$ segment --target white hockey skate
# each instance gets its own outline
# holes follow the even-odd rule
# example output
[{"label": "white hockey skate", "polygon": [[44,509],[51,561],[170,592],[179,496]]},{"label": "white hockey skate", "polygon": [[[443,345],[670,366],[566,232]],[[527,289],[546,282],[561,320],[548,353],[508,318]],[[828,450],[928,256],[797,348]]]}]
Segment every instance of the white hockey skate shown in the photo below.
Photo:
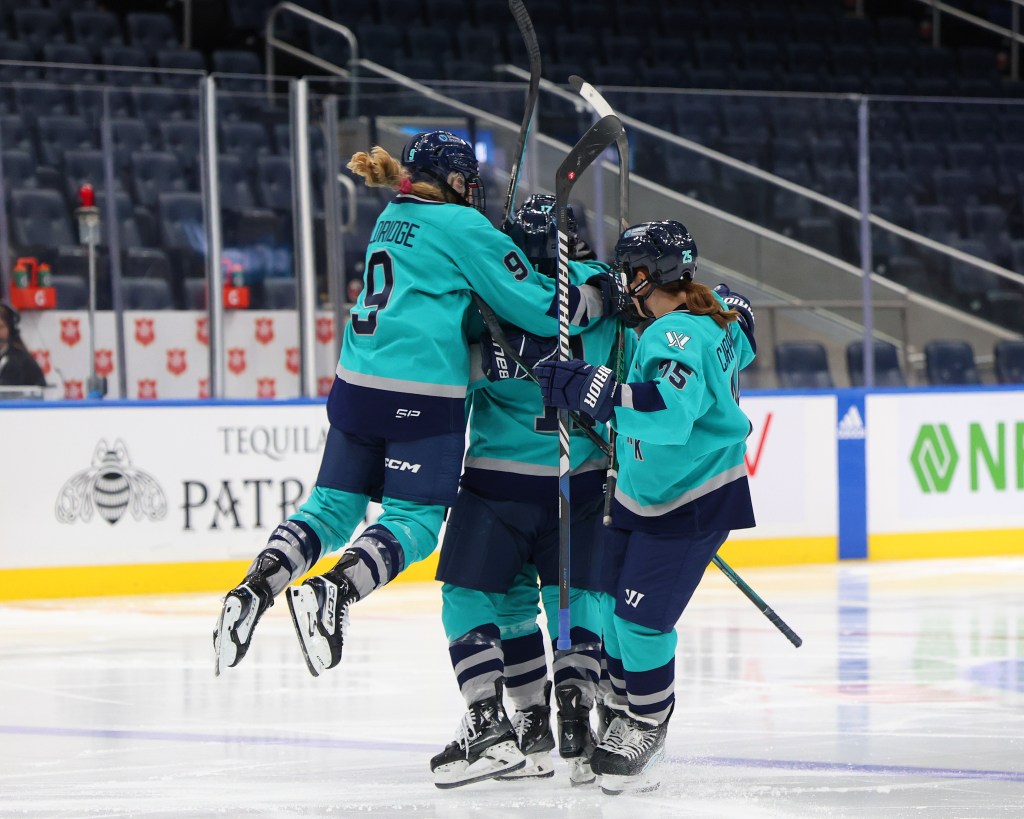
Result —
[{"label": "white hockey skate", "polygon": [[642,793],[657,790],[661,781],[661,764],[666,756],[665,741],[667,733],[667,720],[660,724],[627,713],[613,720],[604,739],[591,756],[591,761],[594,773],[600,776],[600,786],[604,794],[619,795],[623,793]]},{"label": "white hockey skate", "polygon": [[219,676],[222,670],[237,665],[246,654],[256,625],[263,614],[273,603],[273,596],[265,581],[260,576],[250,575],[241,584],[226,595],[213,635],[213,640],[215,655],[215,675]]},{"label": "white hockey skate", "polygon": [[461,720],[455,739],[440,753],[434,756],[430,763],[435,785],[442,789],[449,789],[493,778],[502,777],[526,767],[527,760],[517,745],[515,732],[503,709],[499,694],[473,704]]}]

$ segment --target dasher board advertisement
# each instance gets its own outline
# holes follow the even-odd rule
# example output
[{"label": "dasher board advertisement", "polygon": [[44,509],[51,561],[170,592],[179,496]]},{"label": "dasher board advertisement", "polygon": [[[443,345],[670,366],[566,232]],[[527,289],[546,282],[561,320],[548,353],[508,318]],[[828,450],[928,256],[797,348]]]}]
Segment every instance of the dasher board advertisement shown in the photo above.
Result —
[{"label": "dasher board advertisement", "polygon": [[0,537],[0,568],[218,561],[252,558],[265,544],[272,529],[305,499],[317,476],[328,425],[325,406],[318,402],[278,402],[234,405],[51,406],[3,410],[4,429],[24,434],[5,434],[0,442],[0,460],[9,467],[0,503],[3,525]]},{"label": "dasher board advertisement", "polygon": [[1024,391],[1008,389],[871,395],[867,397],[868,430],[867,454],[869,482],[868,507],[871,558],[875,559],[1006,554],[1024,554]]}]

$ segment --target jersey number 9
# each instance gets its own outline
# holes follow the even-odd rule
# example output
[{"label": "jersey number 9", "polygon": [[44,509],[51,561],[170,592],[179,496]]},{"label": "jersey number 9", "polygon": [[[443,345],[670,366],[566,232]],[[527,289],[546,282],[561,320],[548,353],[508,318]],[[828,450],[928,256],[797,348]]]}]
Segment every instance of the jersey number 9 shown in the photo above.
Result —
[{"label": "jersey number 9", "polygon": [[351,321],[354,332],[360,335],[373,335],[377,329],[378,315],[387,305],[394,289],[394,265],[390,253],[385,250],[378,250],[371,255],[368,261],[365,278],[366,284],[363,294],[363,311],[367,314],[361,316],[353,313]]}]

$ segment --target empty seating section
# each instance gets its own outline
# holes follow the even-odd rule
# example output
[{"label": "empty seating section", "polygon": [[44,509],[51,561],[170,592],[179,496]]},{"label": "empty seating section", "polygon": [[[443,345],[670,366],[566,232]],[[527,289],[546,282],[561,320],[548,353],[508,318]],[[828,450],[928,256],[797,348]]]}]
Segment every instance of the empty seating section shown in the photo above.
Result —
[{"label": "empty seating section", "polygon": [[[541,43],[546,77],[562,84],[575,72],[606,86],[644,86],[637,92],[616,95],[625,113],[849,204],[857,204],[857,110],[844,93],[876,93],[870,108],[870,175],[873,212],[963,253],[1024,274],[1024,109],[1020,85],[1010,81],[996,51],[965,37],[932,46],[924,9],[880,4],[859,18],[852,2],[760,0],[619,3],[612,0],[526,0]],[[250,256],[255,272],[273,276],[288,272],[267,248],[290,248],[292,200],[287,111],[268,111],[260,75],[264,68],[257,42],[274,0],[217,0],[225,35],[215,49],[185,48],[178,4],[105,4],[84,0],[35,0],[0,10],[0,143],[13,241],[39,246],[41,235],[15,207],[15,202],[58,231],[43,253],[73,259],[61,222],[72,228],[78,188],[86,180],[105,195],[102,119],[110,115],[119,224],[125,249],[122,270],[158,270],[153,279],[167,278],[178,307],[194,302],[195,290],[181,281],[204,273],[199,79],[208,71],[219,77],[218,162],[226,252],[262,247]],[[527,55],[504,0],[299,0],[299,5],[343,23],[357,33],[360,55],[421,79],[490,80],[498,63],[527,64]],[[856,252],[856,233],[831,212],[670,144],[634,156],[636,171],[847,260]],[[965,259],[948,258],[874,230],[875,269],[897,281],[1024,332],[1024,289]],[[344,64],[350,57],[344,38],[281,16],[282,31],[321,57]],[[541,128],[567,139],[579,121],[542,100]],[[928,96],[998,96],[1001,104],[931,103]],[[757,96],[747,91],[830,93],[830,97]],[[323,144],[310,151],[318,174],[323,168]],[[314,184],[316,216],[322,219],[322,186]],[[678,93],[680,88],[718,90],[720,94]]]}]

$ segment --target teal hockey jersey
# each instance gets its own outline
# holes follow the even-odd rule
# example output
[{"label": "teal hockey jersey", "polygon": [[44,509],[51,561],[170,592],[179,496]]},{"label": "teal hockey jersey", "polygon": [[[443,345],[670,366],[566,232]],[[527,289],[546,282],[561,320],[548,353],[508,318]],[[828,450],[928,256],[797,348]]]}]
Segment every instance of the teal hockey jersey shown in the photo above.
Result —
[{"label": "teal hockey jersey", "polygon": [[682,307],[652,322],[639,338],[611,423],[617,433],[618,476],[612,515],[616,527],[649,531],[711,531],[753,527],[754,521],[744,456],[751,424],[739,405],[738,372],[755,358],[749,342],[736,322],[722,330],[711,317],[694,315]]},{"label": "teal hockey jersey", "polygon": [[[556,335],[555,282],[535,272],[515,243],[472,207],[426,200],[412,195],[398,195],[385,208],[376,222],[366,253],[363,290],[350,312],[328,408],[331,423],[347,433],[379,435],[401,441],[465,429],[465,402],[469,372],[469,353],[464,331],[473,291],[478,292],[500,317],[540,336]],[[589,286],[570,295],[570,317],[577,330],[600,313],[599,292]]]},{"label": "teal hockey jersey", "polygon": [[[496,382],[475,382],[470,393],[471,411],[469,443],[461,485],[485,497],[557,505],[558,493],[559,455],[557,410],[544,407],[538,385],[531,380],[507,380]],[[602,493],[608,459],[598,445],[573,424],[571,430],[570,451],[573,498],[581,500]],[[610,364],[616,326],[615,320],[593,321],[569,341],[575,358],[583,358],[593,365]],[[570,262],[570,283],[582,284],[589,278],[610,268],[598,262]],[[599,423],[593,429],[604,438],[605,426]],[[552,347],[557,347],[557,338],[551,338]]]}]

